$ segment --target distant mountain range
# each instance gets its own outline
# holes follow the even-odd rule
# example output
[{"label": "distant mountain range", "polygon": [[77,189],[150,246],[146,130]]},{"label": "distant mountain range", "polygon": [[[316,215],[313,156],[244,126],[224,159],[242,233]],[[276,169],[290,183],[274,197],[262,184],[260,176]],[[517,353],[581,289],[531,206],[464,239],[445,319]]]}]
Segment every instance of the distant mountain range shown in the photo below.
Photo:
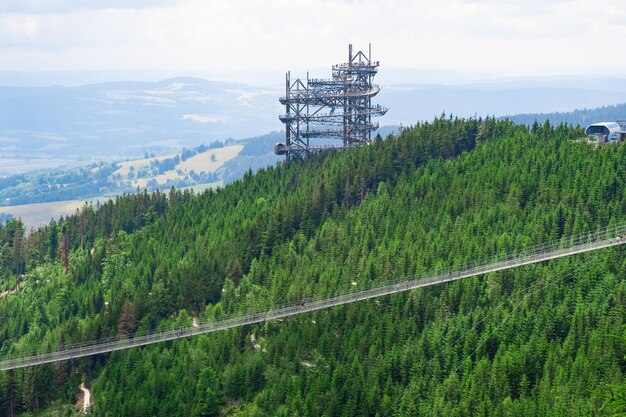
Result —
[{"label": "distant mountain range", "polygon": [[123,156],[138,155],[144,152],[194,146],[228,138],[244,138],[281,128],[276,115],[281,111],[277,98],[280,92],[236,83],[213,82],[195,78],[173,78],[157,82],[114,82],[72,87],[57,86],[28,88],[24,87],[0,87],[0,156],[21,157],[61,156],[72,159],[98,155]]},{"label": "distant mountain range", "polygon": [[[0,71],[0,83],[11,84],[0,88],[0,173],[24,172],[30,169],[59,166],[70,161],[107,157],[116,159],[142,156],[145,152],[166,153],[218,140],[247,138],[283,129],[277,116],[284,111],[277,98],[284,93],[281,75],[271,87],[222,81],[209,81],[200,78],[180,77],[154,82],[121,81],[81,85],[44,85],[46,77],[40,79],[31,74],[23,75]],[[445,84],[410,83],[410,79],[420,80],[420,74],[382,69],[377,81],[384,87],[374,101],[391,108],[380,121],[383,126],[411,125],[418,121],[430,120],[443,113],[462,117],[520,115],[510,117],[520,123],[532,123],[535,118],[586,124],[589,120],[614,119],[624,113],[620,106],[601,107],[600,114],[589,114],[587,110],[564,114],[550,112],[566,112],[578,108],[592,108],[626,102],[626,79],[576,78],[512,79],[449,85]],[[57,80],[68,80],[71,75],[55,74]],[[27,81],[32,83],[32,87],[23,86]]]},{"label": "distant mountain range", "polygon": [[381,91],[379,101],[391,108],[384,118],[385,123],[394,124],[404,124],[418,121],[428,121],[444,113],[462,117],[483,116],[500,116],[523,114],[537,114],[557,112],[565,112],[583,108],[593,108],[626,102],[626,88],[610,90],[595,88],[556,87],[542,86],[529,87],[517,84],[504,84],[502,85],[478,85],[456,86],[429,85],[419,86],[390,86]]},{"label": "distant mountain range", "polygon": [[623,103],[614,105],[604,106],[592,109],[581,109],[568,112],[538,113],[520,114],[506,117],[518,124],[524,124],[528,125],[532,124],[536,121],[542,123],[548,120],[553,124],[567,123],[574,125],[586,126],[593,123],[608,121],[626,120],[626,103]]}]

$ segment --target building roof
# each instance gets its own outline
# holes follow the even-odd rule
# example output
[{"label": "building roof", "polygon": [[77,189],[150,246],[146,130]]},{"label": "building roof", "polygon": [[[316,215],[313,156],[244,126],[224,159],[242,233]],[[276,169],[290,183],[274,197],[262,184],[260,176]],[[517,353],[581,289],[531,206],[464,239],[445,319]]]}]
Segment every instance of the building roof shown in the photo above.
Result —
[{"label": "building roof", "polygon": [[614,131],[617,129],[621,130],[621,126],[618,123],[614,122],[601,122],[597,123],[594,123],[588,126],[587,128],[594,126],[603,126],[608,128],[609,130]]}]

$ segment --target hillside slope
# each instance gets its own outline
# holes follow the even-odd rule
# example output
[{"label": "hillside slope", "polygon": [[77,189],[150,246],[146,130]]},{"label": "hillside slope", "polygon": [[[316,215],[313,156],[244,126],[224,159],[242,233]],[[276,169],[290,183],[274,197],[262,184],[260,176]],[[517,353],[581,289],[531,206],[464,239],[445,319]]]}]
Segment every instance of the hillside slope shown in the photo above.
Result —
[{"label": "hillside slope", "polygon": [[[442,119],[403,130],[399,136],[369,146],[261,171],[223,189],[196,196],[180,193],[128,196],[95,211],[89,209],[21,240],[18,222],[10,222],[0,233],[6,247],[2,286],[14,288],[15,274],[27,270],[21,290],[0,301],[0,353],[60,347],[66,344],[181,322],[190,323],[193,316],[205,319],[365,285],[477,259],[626,219],[626,147],[593,147],[573,140],[581,136],[581,130],[545,125],[532,132],[506,121]],[[95,415],[217,415],[222,412],[246,416],[400,415],[602,415],[602,384],[620,382],[626,369],[623,344],[607,335],[622,333],[626,301],[624,249],[618,248],[338,308],[275,322],[62,364],[42,366],[0,375],[1,412],[34,410],[59,397],[70,402],[83,374],[91,381]]]}]

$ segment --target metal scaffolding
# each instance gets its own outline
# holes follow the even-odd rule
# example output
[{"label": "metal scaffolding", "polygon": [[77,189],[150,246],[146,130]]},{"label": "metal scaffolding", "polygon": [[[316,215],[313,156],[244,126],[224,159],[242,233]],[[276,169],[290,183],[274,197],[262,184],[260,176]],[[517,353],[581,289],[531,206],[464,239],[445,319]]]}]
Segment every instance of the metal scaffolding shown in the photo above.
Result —
[{"label": "metal scaffolding", "polygon": [[[286,94],[278,100],[285,106],[285,114],[278,117],[286,126],[286,142],[275,144],[275,154],[286,155],[288,160],[328,149],[341,149],[371,142],[371,132],[378,128],[378,122],[372,122],[372,117],[384,115],[388,109],[379,105],[372,105],[371,100],[381,89],[378,85],[372,84],[380,62],[371,60],[371,43],[367,55],[362,51],[354,52],[350,43],[348,62],[332,66],[332,79],[310,79],[308,73],[305,81],[298,79],[292,82],[290,72],[286,73]],[[335,143],[325,146],[310,142],[313,138],[334,139]]]}]

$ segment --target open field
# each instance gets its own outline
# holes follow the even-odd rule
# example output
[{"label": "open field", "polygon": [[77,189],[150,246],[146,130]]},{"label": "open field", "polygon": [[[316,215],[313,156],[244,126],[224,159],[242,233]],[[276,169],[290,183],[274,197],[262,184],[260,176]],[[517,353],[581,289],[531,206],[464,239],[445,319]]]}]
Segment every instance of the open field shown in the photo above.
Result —
[{"label": "open field", "polygon": [[155,180],[158,185],[163,185],[169,180],[175,181],[182,178],[177,172],[172,170],[173,171],[168,171],[163,174],[158,175],[154,177],[135,179],[128,182],[134,187],[132,188],[138,188],[142,189],[147,187],[148,182],[153,179]]},{"label": "open field", "polygon": [[[183,179],[188,174],[192,171],[197,173],[214,172],[220,168],[227,162],[237,156],[243,148],[243,145],[234,145],[221,148],[209,149],[205,152],[199,153],[178,164],[174,169],[153,177],[141,178],[129,180],[128,175],[131,171],[131,167],[134,167],[134,172],[138,172],[142,167],[147,166],[153,161],[173,158],[178,154],[170,154],[157,157],[128,161],[120,163],[120,168],[113,172],[112,176],[120,175],[122,179],[121,182],[131,185],[134,188],[146,188],[149,181],[155,180],[158,185],[163,185],[170,181],[175,181]],[[181,174],[177,173],[180,169]]]},{"label": "open field", "polygon": [[[199,173],[202,172],[213,172],[220,168],[226,162],[237,156],[243,148],[243,145],[235,145],[214,149],[210,149],[203,153],[199,153],[183,162],[180,163],[177,167],[185,172],[194,171]],[[211,156],[215,154],[215,161],[211,161]]]},{"label": "open field", "polygon": [[219,181],[217,182],[204,184],[200,184],[187,187],[180,188],[180,190],[190,190],[197,194],[201,193],[209,189],[216,189],[219,187],[223,187],[223,181]]},{"label": "open field", "polygon": [[[0,213],[7,213],[16,218],[20,218],[27,228],[36,227],[49,224],[52,218],[57,219],[62,216],[66,216],[75,212],[86,204],[93,204],[102,203],[114,197],[114,196],[92,198],[87,201],[81,200],[70,200],[54,202],[39,203],[11,206],[0,206]],[[223,185],[222,181],[211,183],[201,184],[180,188],[182,190],[188,189],[194,191],[194,193],[200,193],[208,189],[214,189]]]},{"label": "open field", "polygon": [[74,212],[85,204],[85,201],[77,200],[70,200],[66,201],[52,202],[0,207],[0,212],[8,213],[17,218],[21,218],[27,228],[41,226],[49,223],[52,218],[57,219],[61,216],[65,216]]},{"label": "open field", "polygon": [[129,173],[131,172],[131,168],[132,166],[135,172],[139,171],[143,166],[149,166],[152,161],[160,161],[171,158],[175,158],[176,154],[167,154],[160,156],[135,160],[127,161],[119,163],[120,168],[113,172],[113,175],[121,175],[122,178],[127,178]]}]

